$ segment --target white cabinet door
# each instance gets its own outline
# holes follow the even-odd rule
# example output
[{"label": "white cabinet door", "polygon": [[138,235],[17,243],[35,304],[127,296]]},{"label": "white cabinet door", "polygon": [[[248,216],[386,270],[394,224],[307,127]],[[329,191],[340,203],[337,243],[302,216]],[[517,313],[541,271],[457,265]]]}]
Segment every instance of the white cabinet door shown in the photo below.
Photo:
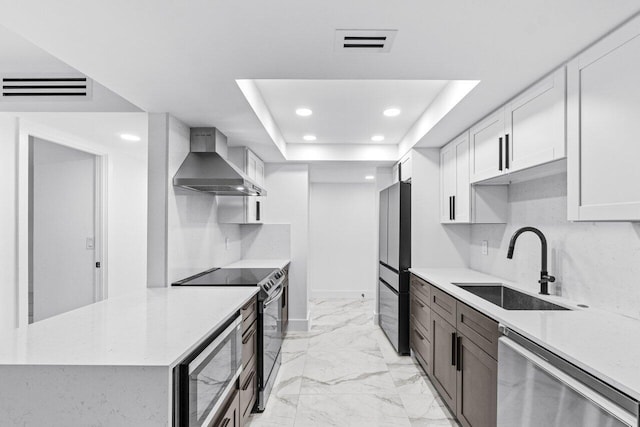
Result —
[{"label": "white cabinet door", "polygon": [[469,132],[464,133],[441,149],[440,165],[441,177],[441,194],[440,201],[441,223],[469,223],[471,219],[470,202],[469,159]]},{"label": "white cabinet door", "polygon": [[405,182],[411,179],[412,175],[412,160],[411,155],[408,155],[400,161],[399,172],[400,176],[399,180]]},{"label": "white cabinet door", "polygon": [[453,143],[450,143],[441,149],[440,156],[440,201],[441,223],[452,223],[452,196],[454,196],[456,179],[455,174],[455,152]]},{"label": "white cabinet door", "polygon": [[399,173],[400,167],[400,163],[398,162],[399,163],[395,163],[392,168],[392,178],[394,183],[399,181],[400,179]]},{"label": "white cabinet door", "polygon": [[494,177],[503,174],[505,170],[503,162],[504,152],[504,135],[505,131],[504,120],[504,108],[501,108],[481,121],[470,129],[470,176],[471,182],[475,182]]},{"label": "white cabinet door", "polygon": [[527,168],[565,157],[565,68],[563,67],[530,88],[505,106],[505,127],[506,131],[504,139],[505,160],[504,169],[511,172]]},{"label": "white cabinet door", "polygon": [[470,192],[471,186],[469,172],[469,133],[466,132],[453,141],[453,147],[455,163],[455,190],[453,204],[454,222],[465,223],[469,223],[471,218],[470,211]]},{"label": "white cabinet door", "polygon": [[581,54],[569,63],[568,70],[568,216],[570,220],[640,220],[640,22],[640,18],[635,18]]}]

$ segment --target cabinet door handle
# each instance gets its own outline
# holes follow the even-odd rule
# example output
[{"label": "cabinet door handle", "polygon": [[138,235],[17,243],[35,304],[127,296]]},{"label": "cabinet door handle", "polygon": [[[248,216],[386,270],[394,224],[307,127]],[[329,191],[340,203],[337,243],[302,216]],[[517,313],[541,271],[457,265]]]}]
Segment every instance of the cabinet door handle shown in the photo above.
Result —
[{"label": "cabinet door handle", "polygon": [[242,343],[243,345],[248,343],[250,339],[256,332],[256,327],[252,328],[250,333],[247,334],[245,338],[243,338]]},{"label": "cabinet door handle", "polygon": [[449,219],[452,220],[453,220],[453,199],[451,195],[449,198],[449,214],[450,212]]},{"label": "cabinet door handle", "polygon": [[461,343],[462,337],[457,337],[457,343],[456,350],[457,360],[456,367],[457,371],[462,371],[462,354]]},{"label": "cabinet door handle", "polygon": [[415,301],[420,307],[421,308],[425,308],[425,307],[419,300],[415,299]]},{"label": "cabinet door handle", "polygon": [[503,150],[502,137],[499,137],[499,170],[502,171],[503,169]]},{"label": "cabinet door handle", "polygon": [[451,350],[452,358],[451,365],[454,366],[456,365],[456,360],[457,362],[456,355],[456,333],[454,332],[452,333],[451,334]]},{"label": "cabinet door handle", "polygon": [[452,218],[455,222],[456,213],[456,210],[455,199],[456,195],[452,196]]},{"label": "cabinet door handle", "polygon": [[509,147],[509,134],[506,134],[505,137],[505,168],[508,169],[510,168],[510,164]]},{"label": "cabinet door handle", "polygon": [[225,418],[221,424],[220,423],[220,427],[227,427],[229,424],[231,420],[229,418]]},{"label": "cabinet door handle", "polygon": [[251,372],[251,374],[246,381],[243,387],[242,388],[243,391],[246,391],[249,387],[252,382],[254,377],[255,377],[256,372],[255,370]]},{"label": "cabinet door handle", "polygon": [[416,334],[420,339],[420,340],[424,341],[425,339],[422,335],[418,330],[414,328],[414,331]]},{"label": "cabinet door handle", "polygon": [[260,221],[261,219],[261,206],[260,201],[256,200],[256,221]]}]

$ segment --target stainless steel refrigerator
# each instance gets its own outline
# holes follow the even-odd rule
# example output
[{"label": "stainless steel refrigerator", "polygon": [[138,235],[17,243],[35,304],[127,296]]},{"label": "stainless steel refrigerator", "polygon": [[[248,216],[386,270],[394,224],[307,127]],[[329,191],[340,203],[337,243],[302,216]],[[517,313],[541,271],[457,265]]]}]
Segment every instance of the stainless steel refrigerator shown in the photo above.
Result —
[{"label": "stainless steel refrigerator", "polygon": [[409,269],[411,261],[411,184],[407,182],[399,182],[385,189],[380,192],[379,233],[379,265],[378,302],[379,324],[394,347],[399,354],[409,354]]}]

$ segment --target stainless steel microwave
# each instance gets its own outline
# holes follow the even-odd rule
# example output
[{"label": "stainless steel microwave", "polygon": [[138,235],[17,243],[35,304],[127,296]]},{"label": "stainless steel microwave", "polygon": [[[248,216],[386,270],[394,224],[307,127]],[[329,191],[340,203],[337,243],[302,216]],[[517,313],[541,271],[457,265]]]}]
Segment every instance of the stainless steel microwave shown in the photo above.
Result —
[{"label": "stainless steel microwave", "polygon": [[225,397],[234,386],[242,370],[242,338],[241,317],[238,315],[222,326],[222,332],[213,334],[210,338],[174,368],[174,426],[181,427],[195,427],[206,426],[210,424],[223,403]]}]

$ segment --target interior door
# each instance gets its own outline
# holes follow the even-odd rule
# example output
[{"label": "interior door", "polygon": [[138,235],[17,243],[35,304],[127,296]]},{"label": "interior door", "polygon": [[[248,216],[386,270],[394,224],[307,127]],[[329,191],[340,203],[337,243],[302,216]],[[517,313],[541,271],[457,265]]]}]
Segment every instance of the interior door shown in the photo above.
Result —
[{"label": "interior door", "polygon": [[98,156],[37,138],[30,138],[29,223],[29,322],[37,321],[96,302],[100,295],[96,285],[96,250],[99,246],[96,202],[99,198],[96,189]]}]

